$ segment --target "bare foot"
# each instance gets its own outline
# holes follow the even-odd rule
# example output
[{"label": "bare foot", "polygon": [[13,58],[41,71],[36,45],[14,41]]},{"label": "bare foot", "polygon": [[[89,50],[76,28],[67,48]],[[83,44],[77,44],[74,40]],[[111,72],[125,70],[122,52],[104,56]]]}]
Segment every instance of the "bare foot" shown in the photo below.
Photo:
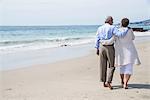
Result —
[{"label": "bare foot", "polygon": [[113,88],[110,83],[107,83],[107,88],[108,86],[111,91]]},{"label": "bare foot", "polygon": [[106,85],[104,81],[103,85],[104,87],[108,87],[107,84]]},{"label": "bare foot", "polygon": [[124,89],[128,89],[128,85],[126,83],[124,86]]}]

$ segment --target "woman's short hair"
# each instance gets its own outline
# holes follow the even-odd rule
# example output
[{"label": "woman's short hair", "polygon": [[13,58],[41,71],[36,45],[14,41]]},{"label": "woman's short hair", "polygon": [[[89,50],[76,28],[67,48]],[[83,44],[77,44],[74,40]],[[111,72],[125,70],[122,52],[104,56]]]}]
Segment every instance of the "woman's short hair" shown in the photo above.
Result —
[{"label": "woman's short hair", "polygon": [[127,27],[129,24],[129,19],[128,18],[124,18],[121,20],[121,24],[123,27]]}]

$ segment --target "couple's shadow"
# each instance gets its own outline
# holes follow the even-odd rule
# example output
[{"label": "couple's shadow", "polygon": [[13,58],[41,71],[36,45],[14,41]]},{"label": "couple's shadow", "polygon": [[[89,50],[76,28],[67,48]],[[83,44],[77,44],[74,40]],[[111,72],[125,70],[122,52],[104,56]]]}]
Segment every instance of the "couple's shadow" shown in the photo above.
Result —
[{"label": "couple's shadow", "polygon": [[[150,89],[150,84],[128,84],[128,89]],[[121,85],[116,85],[112,87],[115,89],[121,89],[122,88]]]}]

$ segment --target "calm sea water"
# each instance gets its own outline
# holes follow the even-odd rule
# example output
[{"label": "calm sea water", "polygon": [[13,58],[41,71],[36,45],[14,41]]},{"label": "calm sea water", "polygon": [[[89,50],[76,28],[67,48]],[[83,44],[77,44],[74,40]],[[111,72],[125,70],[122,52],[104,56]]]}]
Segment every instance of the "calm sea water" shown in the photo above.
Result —
[{"label": "calm sea water", "polygon": [[92,42],[94,39],[96,31],[98,27],[99,26],[94,25],[92,26],[1,26],[0,29],[0,50],[7,50],[21,48],[36,49],[43,48],[56,47],[66,45],[74,45],[79,44]]},{"label": "calm sea water", "polygon": [[99,26],[97,25],[81,25],[83,26],[77,25],[79,26],[0,26],[0,51],[16,50],[21,49],[37,49],[44,48],[57,47],[67,45],[73,45],[89,43],[94,42],[95,38],[96,31]]}]

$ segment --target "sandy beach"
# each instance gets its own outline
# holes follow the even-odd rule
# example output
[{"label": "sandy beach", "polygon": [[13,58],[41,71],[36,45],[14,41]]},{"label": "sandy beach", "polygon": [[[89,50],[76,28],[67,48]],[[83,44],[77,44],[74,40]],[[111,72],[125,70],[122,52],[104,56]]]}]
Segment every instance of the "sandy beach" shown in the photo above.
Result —
[{"label": "sandy beach", "polygon": [[149,61],[150,55],[149,53],[150,49],[150,40],[146,40],[135,44],[138,51],[139,56],[142,63],[140,66],[134,66],[134,73],[129,82],[129,89],[125,90],[126,89],[121,88],[120,83],[119,71],[116,69],[112,85],[113,85],[114,89],[112,90],[103,87],[101,82],[99,82],[99,58],[95,53],[95,49],[93,48],[84,56],[66,59],[62,60],[64,61],[59,61],[47,64],[42,64],[34,65],[30,67],[28,67],[17,69],[2,71],[0,71],[0,100],[149,100],[150,98],[150,59]]}]

